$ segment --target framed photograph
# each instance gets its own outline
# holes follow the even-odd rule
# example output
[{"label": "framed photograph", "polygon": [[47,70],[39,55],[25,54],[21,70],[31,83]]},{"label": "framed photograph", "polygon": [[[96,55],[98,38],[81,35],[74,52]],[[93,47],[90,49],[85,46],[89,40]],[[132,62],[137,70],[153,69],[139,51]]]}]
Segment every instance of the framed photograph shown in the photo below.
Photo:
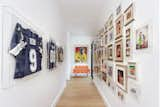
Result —
[{"label": "framed photograph", "polygon": [[109,58],[108,57],[108,47],[105,47],[105,59]]},{"label": "framed photograph", "polygon": [[124,20],[123,15],[122,15],[118,17],[116,21],[116,35],[115,39],[119,39],[118,38],[122,37],[123,33],[123,18]]},{"label": "framed photograph", "polygon": [[127,92],[127,80],[128,82],[127,77],[127,66],[123,65],[118,65],[117,63],[116,68],[116,80],[117,86],[126,92]]},{"label": "framed photograph", "polygon": [[111,30],[113,27],[113,14],[111,14],[108,19],[108,30]]},{"label": "framed photograph", "polygon": [[113,60],[113,45],[112,44],[108,46],[108,60]]},{"label": "framed photograph", "polygon": [[116,8],[116,15],[118,16],[121,12],[122,9],[121,4]]},{"label": "framed photograph", "polygon": [[115,46],[115,60],[118,62],[123,62],[123,42],[121,38],[120,40],[116,41]]},{"label": "framed photograph", "polygon": [[126,93],[121,89],[117,87],[117,94],[118,98],[122,101],[125,101],[125,97]]},{"label": "framed photograph", "polygon": [[131,56],[131,38],[133,33],[132,30],[133,32],[132,26],[127,26],[125,30],[126,38],[126,55],[127,57]]},{"label": "framed photograph", "polygon": [[132,4],[125,10],[124,14],[125,26],[126,26],[134,20],[134,11],[133,4]]},{"label": "framed photograph", "polygon": [[111,43],[114,39],[114,29],[111,29],[108,33],[108,43]]},{"label": "framed photograph", "polygon": [[128,62],[128,77],[129,77],[136,80],[137,78],[137,71],[136,62]]},{"label": "framed photograph", "polygon": [[87,57],[88,53],[87,55],[88,48],[86,47],[75,47],[75,62],[78,63],[87,63]]},{"label": "framed photograph", "polygon": [[148,48],[148,41],[149,29],[149,25],[146,25],[136,30],[136,48],[137,50],[140,49]]},{"label": "framed photograph", "polygon": [[109,44],[108,43],[108,33],[105,33],[105,39],[104,37],[105,41],[105,45]]}]

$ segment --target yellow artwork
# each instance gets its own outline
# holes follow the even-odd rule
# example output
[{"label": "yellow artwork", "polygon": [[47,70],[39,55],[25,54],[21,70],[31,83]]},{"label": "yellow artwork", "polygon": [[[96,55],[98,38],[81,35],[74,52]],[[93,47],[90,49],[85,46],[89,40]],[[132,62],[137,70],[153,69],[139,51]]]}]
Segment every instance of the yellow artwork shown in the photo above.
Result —
[{"label": "yellow artwork", "polygon": [[78,63],[86,63],[87,61],[87,47],[75,47],[75,62]]}]

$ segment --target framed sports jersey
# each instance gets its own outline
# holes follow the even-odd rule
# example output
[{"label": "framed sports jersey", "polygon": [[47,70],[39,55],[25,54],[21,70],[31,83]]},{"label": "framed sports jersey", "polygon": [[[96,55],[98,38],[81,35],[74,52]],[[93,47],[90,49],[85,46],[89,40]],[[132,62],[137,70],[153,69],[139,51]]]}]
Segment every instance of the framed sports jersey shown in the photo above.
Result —
[{"label": "framed sports jersey", "polygon": [[14,77],[15,79],[18,78],[22,78],[26,76],[37,72],[41,70],[42,54],[42,39],[38,34],[34,33],[29,29],[25,29],[18,23],[17,23],[15,28],[14,33],[12,37],[11,43],[11,47],[9,53],[13,55],[14,56],[16,61],[16,65]]},{"label": "framed sports jersey", "polygon": [[86,63],[87,61],[87,47],[75,47],[75,62],[78,63]]},{"label": "framed sports jersey", "polygon": [[52,69],[56,67],[56,45],[51,39],[47,44],[47,65],[48,69]]}]

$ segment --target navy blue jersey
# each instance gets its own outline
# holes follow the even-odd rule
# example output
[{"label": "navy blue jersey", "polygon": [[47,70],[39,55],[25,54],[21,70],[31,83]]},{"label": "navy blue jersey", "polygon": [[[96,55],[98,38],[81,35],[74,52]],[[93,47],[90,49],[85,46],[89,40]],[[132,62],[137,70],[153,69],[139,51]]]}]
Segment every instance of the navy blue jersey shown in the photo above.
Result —
[{"label": "navy blue jersey", "polygon": [[23,29],[21,25],[17,23],[15,29],[12,39],[11,44],[11,48],[10,53],[15,56],[16,60],[16,66],[14,78],[21,78],[27,75],[29,75],[33,73],[37,72],[41,70],[42,50],[42,38],[40,38],[37,34],[33,33],[30,29]]},{"label": "navy blue jersey", "polygon": [[47,44],[47,55],[48,53],[47,63],[48,69],[54,69],[52,68],[56,67],[56,46],[54,42],[53,41],[49,41]]}]

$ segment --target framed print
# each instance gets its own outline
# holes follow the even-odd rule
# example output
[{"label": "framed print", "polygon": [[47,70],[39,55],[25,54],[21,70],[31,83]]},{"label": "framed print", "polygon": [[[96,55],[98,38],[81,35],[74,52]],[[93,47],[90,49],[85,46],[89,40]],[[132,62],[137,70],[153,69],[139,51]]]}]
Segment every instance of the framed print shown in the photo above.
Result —
[{"label": "framed print", "polygon": [[86,47],[75,47],[75,62],[78,63],[87,63],[87,54],[88,48]]},{"label": "framed print", "polygon": [[62,47],[58,47],[58,62],[63,62],[64,56],[63,58],[64,54],[63,49]]},{"label": "framed print", "polygon": [[117,39],[121,37],[122,37],[123,33],[123,15],[122,15],[118,17],[116,21],[116,35],[115,39]]},{"label": "framed print", "polygon": [[126,56],[129,57],[131,52],[130,45],[131,42],[129,37],[127,37],[126,40]]},{"label": "framed print", "polygon": [[114,29],[111,29],[108,33],[108,43],[111,43],[114,39]]},{"label": "framed print", "polygon": [[104,37],[105,41],[105,45],[107,45],[108,41],[108,33],[105,33],[105,39]]},{"label": "framed print", "polygon": [[102,80],[106,82],[107,80],[107,76],[106,72],[102,72]]},{"label": "framed print", "polygon": [[112,29],[113,27],[113,15],[112,13],[109,17],[108,22],[108,30]]},{"label": "framed print", "polygon": [[128,62],[128,77],[129,77],[136,80],[137,78],[137,71],[136,62]]},{"label": "framed print", "polygon": [[120,40],[116,41],[115,46],[115,60],[118,62],[123,62],[123,42],[121,38]]},{"label": "framed print", "polygon": [[125,26],[132,22],[134,19],[134,13],[133,4],[132,4],[125,10],[124,14]]},{"label": "framed print", "polygon": [[108,46],[108,60],[113,60],[113,45],[112,44]]},{"label": "framed print", "polygon": [[113,75],[114,71],[114,67],[112,63],[108,63],[107,65],[107,69],[108,77],[112,78],[113,81],[114,79],[113,77],[114,73]]},{"label": "framed print", "polygon": [[116,68],[116,82],[118,87],[127,92],[127,80],[128,82],[127,77],[127,67],[124,65],[118,65],[117,63]]},{"label": "framed print", "polygon": [[121,12],[122,9],[121,4],[116,8],[116,15],[118,16]]},{"label": "framed print", "polygon": [[146,25],[136,30],[136,48],[137,50],[140,49],[148,48],[148,41],[149,29],[149,25]]}]

